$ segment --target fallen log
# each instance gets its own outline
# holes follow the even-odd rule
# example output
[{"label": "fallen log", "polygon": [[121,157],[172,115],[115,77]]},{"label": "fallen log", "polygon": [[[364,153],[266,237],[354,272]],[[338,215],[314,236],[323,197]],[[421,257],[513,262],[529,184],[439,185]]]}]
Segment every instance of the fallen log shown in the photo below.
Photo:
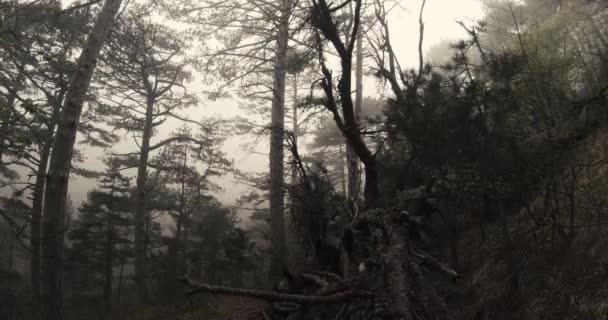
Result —
[{"label": "fallen log", "polygon": [[200,283],[188,277],[184,277],[180,279],[190,288],[189,295],[204,293],[209,293],[245,297],[254,298],[272,302],[291,302],[305,305],[322,304],[333,304],[350,301],[354,299],[370,299],[374,297],[373,293],[361,290],[347,290],[329,295],[325,296],[319,295],[308,295],[296,294],[280,293],[262,290],[234,288],[221,286],[211,285],[204,283]]}]

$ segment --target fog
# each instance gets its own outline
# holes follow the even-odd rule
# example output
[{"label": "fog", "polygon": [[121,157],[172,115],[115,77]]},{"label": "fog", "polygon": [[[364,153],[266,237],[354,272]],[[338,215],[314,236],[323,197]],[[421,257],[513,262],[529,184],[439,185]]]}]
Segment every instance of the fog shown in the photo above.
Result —
[{"label": "fog", "polygon": [[[467,35],[457,21],[473,22],[483,17],[482,3],[477,0],[434,0],[427,3],[424,13],[425,29],[423,48],[426,55],[434,45],[458,40]],[[402,1],[390,11],[389,23],[393,31],[391,35],[396,52],[403,67],[414,68],[418,62],[418,14],[420,9],[419,4]],[[253,137],[249,135],[230,137],[224,144],[223,149],[229,158],[234,160],[234,165],[237,169],[250,172],[266,172],[268,168],[268,147],[267,137]],[[216,101],[209,100],[204,94],[198,94],[201,101],[198,106],[180,112],[190,119],[197,120],[205,116],[215,116],[228,119],[238,116],[251,117],[251,114],[241,108],[238,101],[227,99]],[[133,150],[134,145],[126,136],[114,150],[105,150],[84,145],[79,146],[85,156],[84,167],[101,169],[103,165],[100,159],[106,152],[127,152]],[[221,177],[217,182],[225,189],[215,195],[227,205],[231,205],[243,193],[249,190],[248,186],[242,184],[229,177]],[[86,197],[87,192],[96,185],[95,181],[81,177],[74,177],[70,182],[70,196],[77,207]],[[378,97],[384,93],[377,90],[377,79],[369,75],[364,75],[364,96]],[[165,126],[159,136],[168,135],[171,131],[182,125],[179,120],[171,119],[169,124]],[[200,84],[200,74],[198,74],[189,86],[195,92],[203,91],[204,85]],[[243,146],[249,146],[255,144],[255,153],[251,153]],[[242,212],[244,219],[248,213]],[[260,122],[259,116],[254,115]]]},{"label": "fog", "polygon": [[0,0],[0,320],[471,320],[607,319],[608,200],[608,2],[601,0],[9,0]]}]

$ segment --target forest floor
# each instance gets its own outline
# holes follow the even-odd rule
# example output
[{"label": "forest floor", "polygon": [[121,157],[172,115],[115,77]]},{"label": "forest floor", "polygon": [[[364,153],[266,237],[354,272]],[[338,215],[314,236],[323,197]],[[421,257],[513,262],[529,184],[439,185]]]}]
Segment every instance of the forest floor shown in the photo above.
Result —
[{"label": "forest floor", "polygon": [[[145,311],[130,315],[128,320],[236,320],[249,319],[252,315],[261,313],[267,307],[267,303],[256,299],[244,298],[228,296],[217,296],[205,294],[191,299],[187,302],[178,308],[172,308],[162,307],[150,308]],[[185,296],[183,300],[188,300]]]}]

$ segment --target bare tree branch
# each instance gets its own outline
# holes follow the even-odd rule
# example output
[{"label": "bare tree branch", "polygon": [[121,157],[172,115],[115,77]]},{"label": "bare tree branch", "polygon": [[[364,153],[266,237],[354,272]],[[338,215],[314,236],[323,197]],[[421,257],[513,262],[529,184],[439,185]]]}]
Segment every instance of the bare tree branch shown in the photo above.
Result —
[{"label": "bare tree branch", "polygon": [[183,282],[191,289],[188,293],[190,295],[202,293],[210,293],[246,297],[270,301],[290,302],[307,305],[332,304],[349,301],[356,299],[370,299],[374,297],[373,293],[367,291],[351,290],[340,292],[325,296],[311,295],[289,294],[258,290],[235,288],[211,285],[197,282],[188,277],[179,279]]}]

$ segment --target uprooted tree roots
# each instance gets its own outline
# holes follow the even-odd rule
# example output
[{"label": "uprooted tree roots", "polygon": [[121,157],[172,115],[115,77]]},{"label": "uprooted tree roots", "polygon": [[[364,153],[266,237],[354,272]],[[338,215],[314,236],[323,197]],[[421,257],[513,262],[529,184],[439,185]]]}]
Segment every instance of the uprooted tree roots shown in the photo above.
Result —
[{"label": "uprooted tree roots", "polygon": [[271,303],[271,307],[257,317],[264,319],[400,319],[408,320],[427,319],[450,319],[437,287],[427,279],[427,274],[431,272],[440,273],[452,279],[460,278],[458,273],[436,259],[418,249],[410,239],[410,232],[418,220],[405,211],[393,210],[370,210],[358,217],[351,226],[358,233],[355,241],[371,244],[371,250],[367,257],[354,257],[353,261],[358,262],[355,272],[348,272],[352,276],[344,277],[325,271],[318,271],[300,274],[293,279],[288,279],[288,285],[281,290],[272,291],[232,288],[201,283],[187,277],[180,279],[190,288],[189,295],[205,293],[239,296],[265,300]]}]

